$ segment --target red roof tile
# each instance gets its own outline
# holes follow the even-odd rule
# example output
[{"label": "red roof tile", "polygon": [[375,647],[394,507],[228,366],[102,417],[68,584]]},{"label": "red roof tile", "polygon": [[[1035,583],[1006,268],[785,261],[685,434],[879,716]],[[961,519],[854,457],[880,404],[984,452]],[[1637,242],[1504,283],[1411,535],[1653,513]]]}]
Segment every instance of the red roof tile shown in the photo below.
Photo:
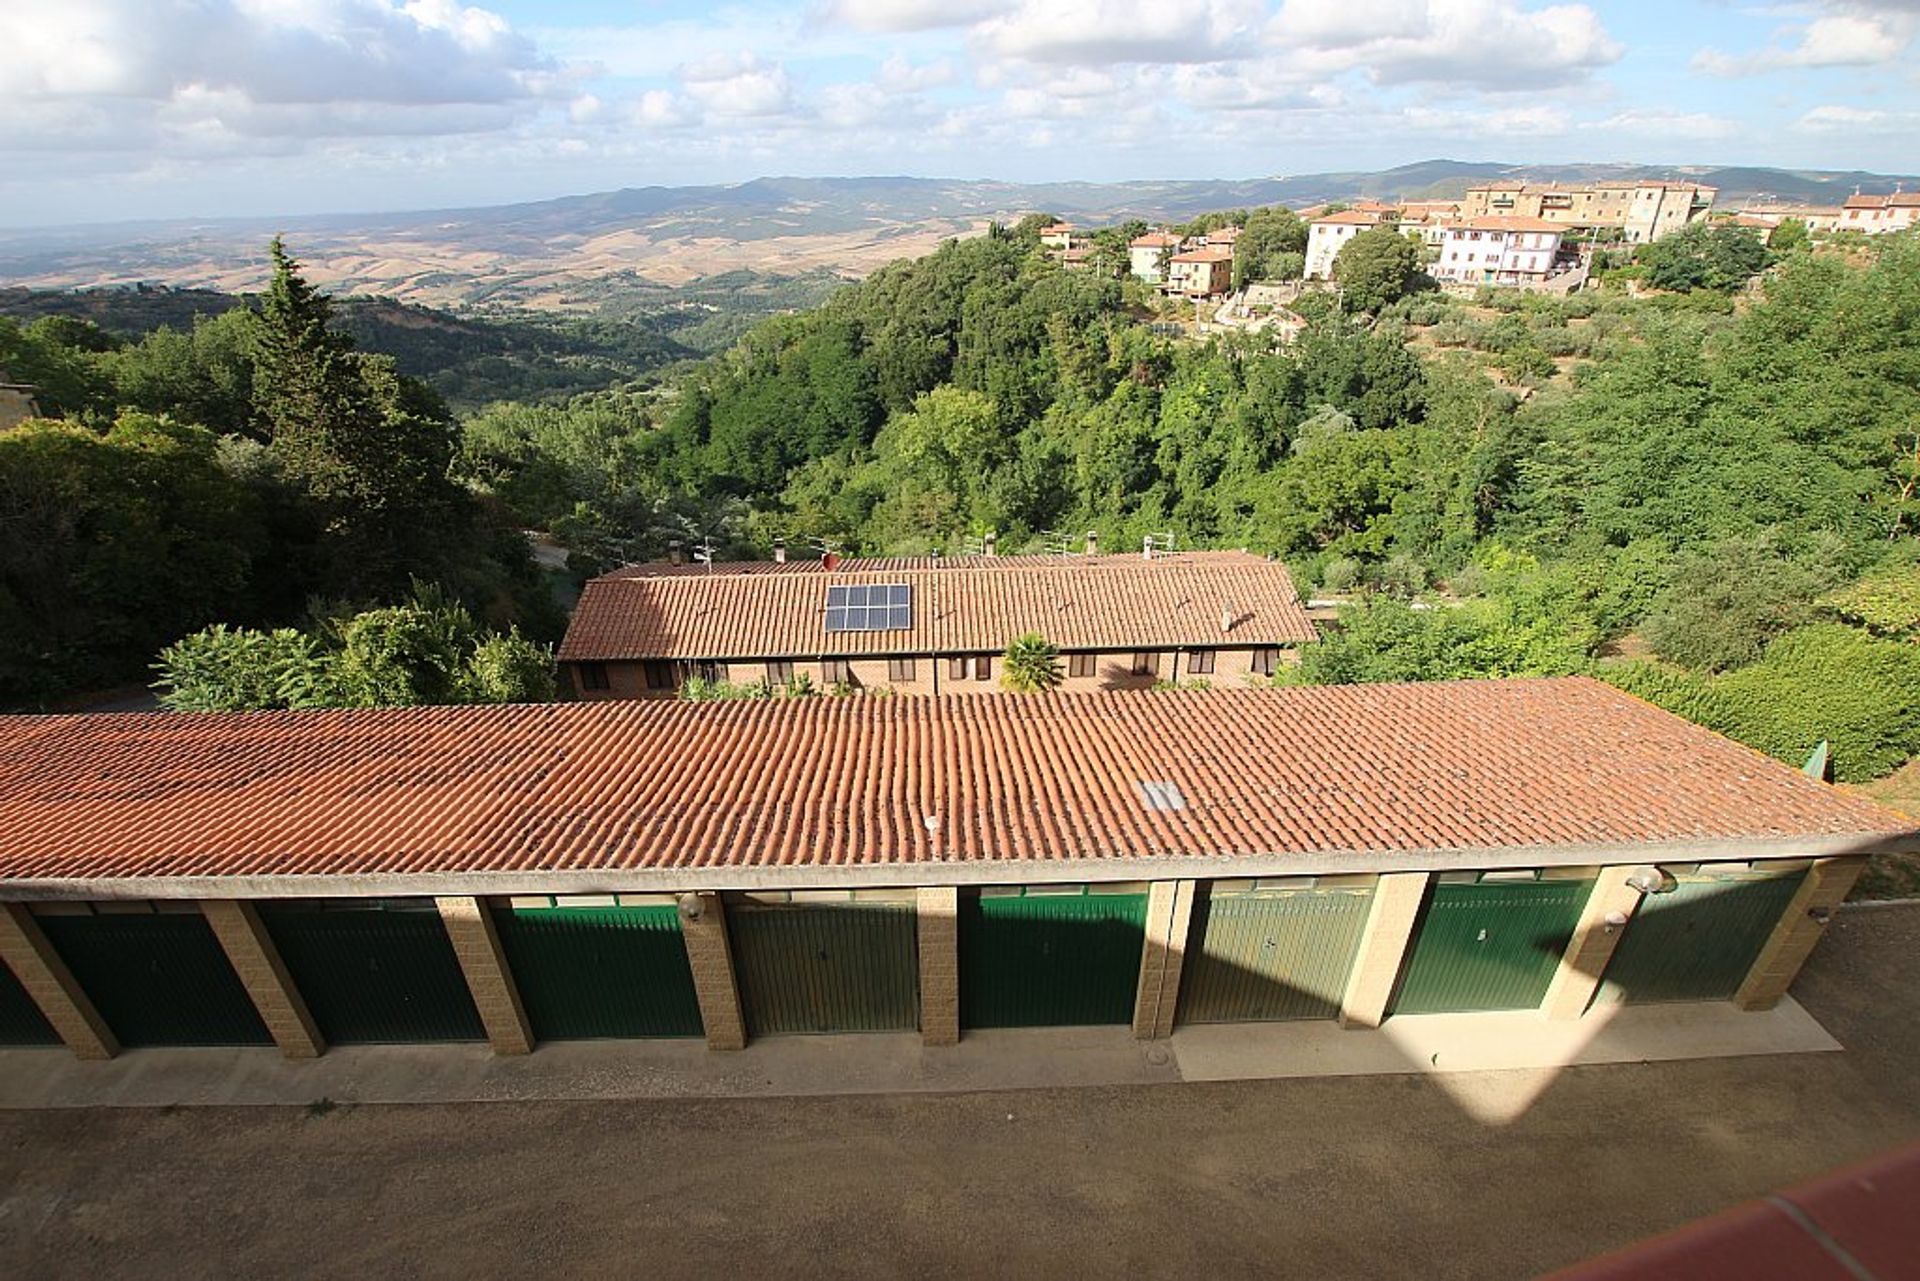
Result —
[{"label": "red roof tile", "polygon": [[[818,561],[756,562],[716,566],[632,567],[588,582],[559,652],[564,662],[655,658],[732,659],[1000,652],[1018,635],[1037,630],[1062,649],[1111,650],[1270,645],[1312,641],[1316,636],[1285,565],[1243,552],[1186,552],[1146,559],[1136,555],[995,557],[842,561],[831,571]],[[905,584],[913,588],[913,627],[905,631],[828,632],[823,625],[827,585]]]},{"label": "red roof tile", "polygon": [[1474,230],[1531,233],[1565,233],[1567,225],[1518,215],[1512,216],[1483,216],[1455,224],[1449,230]]},{"label": "red roof tile", "polygon": [[[1295,857],[1343,871],[1388,866],[1417,853],[1484,865],[1500,850],[1528,863],[1592,862],[1592,846],[1677,841],[1679,858],[1709,840],[1842,841],[1850,849],[1911,835],[1914,824],[1597,682],[1579,678],[1419,685],[894,699],[864,697],[717,703],[645,701],[232,714],[142,714],[0,718],[0,889],[41,880],[647,871],[805,869],[1161,857]],[[1142,781],[1174,783],[1185,808],[1156,810],[1142,801]]]},{"label": "red roof tile", "polygon": [[1222,246],[1206,246],[1174,255],[1170,261],[1176,263],[1215,263],[1232,262],[1234,255],[1233,249]]},{"label": "red roof tile", "polygon": [[1314,218],[1310,221],[1314,224],[1375,226],[1381,221],[1378,215],[1358,210],[1350,209]]}]

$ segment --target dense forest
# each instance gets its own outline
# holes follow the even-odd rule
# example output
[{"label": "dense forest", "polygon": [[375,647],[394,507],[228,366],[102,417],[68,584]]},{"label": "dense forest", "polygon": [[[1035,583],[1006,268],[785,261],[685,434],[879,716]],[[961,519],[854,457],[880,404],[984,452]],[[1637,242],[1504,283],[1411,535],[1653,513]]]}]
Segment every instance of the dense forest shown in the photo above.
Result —
[{"label": "dense forest", "polygon": [[[764,554],[776,538],[872,553],[957,552],[991,529],[1009,551],[1094,529],[1113,548],[1169,531],[1180,546],[1244,546],[1287,558],[1305,590],[1347,597],[1340,628],[1283,679],[1318,682],[1592,671],[1796,763],[1826,739],[1841,778],[1868,779],[1920,751],[1920,611],[1914,523],[1920,519],[1920,241],[1909,235],[1817,243],[1723,227],[1618,258],[1603,287],[1567,297],[1424,292],[1406,240],[1368,232],[1339,292],[1307,292],[1292,304],[1306,326],[1293,342],[1240,333],[1196,337],[1192,314],[1107,271],[1067,271],[1040,248],[1032,219],[886,268],[810,310],[763,319],[722,352],[674,373],[556,402],[501,401],[454,418],[433,392],[321,324],[300,341],[337,350],[371,459],[338,457],[342,438],[305,422],[325,404],[272,354],[277,302],[169,333],[164,350],[67,318],[0,324],[0,368],[42,387],[42,408],[65,419],[0,435],[0,521],[33,531],[0,550],[0,699],[21,702],[104,676],[107,652],[142,659],[203,624],[296,622],[310,595],[394,608],[428,581],[470,604],[481,622],[549,639],[556,625],[513,527],[552,531],[580,570],[660,553],[670,538],[711,538],[727,556]],[[1248,210],[1252,242],[1241,275],[1291,275],[1303,233],[1297,218]],[[74,510],[30,509],[34,466],[59,476]]]}]

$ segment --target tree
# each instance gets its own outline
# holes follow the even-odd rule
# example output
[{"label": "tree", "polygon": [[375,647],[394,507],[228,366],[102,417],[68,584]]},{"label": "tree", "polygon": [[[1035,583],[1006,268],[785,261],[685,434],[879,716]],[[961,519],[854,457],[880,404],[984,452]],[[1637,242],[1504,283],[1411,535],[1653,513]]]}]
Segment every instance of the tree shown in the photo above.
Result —
[{"label": "tree", "polygon": [[443,403],[421,383],[399,376],[390,358],[355,353],[350,339],[330,327],[330,304],[303,277],[277,237],[270,247],[275,272],[251,332],[254,408],[287,472],[321,509],[326,545],[324,588],[330,595],[383,596],[398,590],[412,573],[438,573],[452,557],[447,541],[455,523],[455,494],[447,478],[454,442],[454,427]]},{"label": "tree", "polygon": [[1648,268],[1648,283],[1657,288],[1676,291],[1706,290],[1728,292],[1741,287],[1770,263],[1770,253],[1754,229],[1726,223],[1716,225],[1694,223],[1639,248],[1637,261]]},{"label": "tree", "polygon": [[1726,539],[1681,557],[1668,590],[1643,632],[1659,656],[1697,670],[1716,672],[1745,665],[1758,659],[1772,639],[1811,619],[1813,599],[1835,582],[1836,568],[1787,557],[1771,532]]},{"label": "tree", "polygon": [[1766,243],[1768,248],[1778,255],[1806,248],[1812,243],[1807,224],[1802,219],[1784,218],[1768,235]]},{"label": "tree", "polygon": [[1294,256],[1303,264],[1307,235],[1306,225],[1292,212],[1283,208],[1269,207],[1256,210],[1249,215],[1235,244],[1234,281],[1236,289],[1254,281],[1295,279],[1301,274],[1297,269],[1288,274]]},{"label": "tree", "polygon": [[1335,257],[1333,273],[1348,307],[1357,311],[1376,312],[1418,288],[1424,277],[1419,264],[1418,248],[1414,242],[1390,228],[1375,228],[1352,236]]},{"label": "tree", "polygon": [[1003,658],[1001,682],[1006,689],[1021,693],[1037,693],[1055,689],[1063,679],[1057,647],[1039,633],[1026,633],[1010,643]]}]

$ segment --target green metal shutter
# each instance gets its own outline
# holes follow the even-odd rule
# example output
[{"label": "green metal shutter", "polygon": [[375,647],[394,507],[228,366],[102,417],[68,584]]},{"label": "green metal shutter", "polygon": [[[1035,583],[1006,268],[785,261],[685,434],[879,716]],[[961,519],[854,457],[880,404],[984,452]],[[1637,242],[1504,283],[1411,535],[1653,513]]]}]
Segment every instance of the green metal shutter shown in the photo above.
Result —
[{"label": "green metal shutter", "polygon": [[484,1030],[438,912],[431,909],[336,908],[267,906],[261,916],[325,1040],[337,1044],[484,1040]]},{"label": "green metal shutter", "polygon": [[1373,894],[1371,889],[1311,889],[1208,892],[1195,902],[1178,1008],[1181,1023],[1209,1023],[1333,1018],[1337,1014],[1364,929]]},{"label": "green metal shutter", "polygon": [[974,1028],[1128,1023],[1132,1019],[1143,943],[1147,896],[1143,894],[963,896],[960,903],[960,1003],[962,1027]]},{"label": "green metal shutter", "polygon": [[270,1035],[206,920],[199,913],[54,915],[36,917],[38,924],[122,1046],[242,1045],[270,1043]]},{"label": "green metal shutter", "polygon": [[0,1046],[23,1047],[60,1044],[59,1037],[24,987],[9,967],[0,963]]},{"label": "green metal shutter", "polygon": [[494,912],[498,934],[535,1037],[542,1040],[605,1038],[698,1037],[703,1027],[677,910],[671,906],[610,906],[578,908],[508,908]]},{"label": "green metal shutter", "polygon": [[911,905],[886,903],[790,904],[731,901],[726,904],[727,925],[748,1035],[911,1030],[918,1027],[917,915]]},{"label": "green metal shutter", "polygon": [[1728,1000],[1734,995],[1803,880],[1805,874],[1757,879],[1685,878],[1666,894],[1643,896],[1608,965],[1597,1001],[1639,1003]]},{"label": "green metal shutter", "polygon": [[1481,1011],[1538,1008],[1592,888],[1592,881],[1542,881],[1538,882],[1441,883],[1434,886],[1390,1011],[1401,1014]]}]

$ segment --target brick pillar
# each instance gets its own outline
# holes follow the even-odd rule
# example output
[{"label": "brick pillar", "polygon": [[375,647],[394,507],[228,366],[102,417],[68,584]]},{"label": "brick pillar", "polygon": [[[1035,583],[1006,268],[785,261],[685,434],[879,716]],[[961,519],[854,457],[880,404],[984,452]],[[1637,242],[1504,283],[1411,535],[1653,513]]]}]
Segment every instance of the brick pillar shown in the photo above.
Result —
[{"label": "brick pillar", "polygon": [[713,1050],[739,1050],[745,1047],[746,1036],[721,896],[717,893],[705,892],[681,896],[680,919],[708,1047]]},{"label": "brick pillar", "polygon": [[1546,1018],[1557,1021],[1577,1020],[1585,1013],[1627,925],[1609,923],[1608,916],[1631,918],[1640,901],[1640,892],[1626,883],[1634,868],[1627,866],[1603,867],[1586,903],[1567,948],[1560,959],[1540,1009]]},{"label": "brick pillar", "polygon": [[325,1050],[325,1042],[253,904],[234,900],[210,900],[201,904],[204,915],[279,1049],[289,1059],[315,1058]]},{"label": "brick pillar", "polygon": [[957,918],[957,889],[950,887],[920,887],[916,900],[920,997],[920,1027],[924,1045],[943,1046],[956,1044],[960,1036],[958,1004],[959,996]]},{"label": "brick pillar", "polygon": [[1146,1040],[1166,1038],[1172,1034],[1193,898],[1194,882],[1190,880],[1152,881],[1149,890],[1146,924],[1133,1024],[1135,1037]]},{"label": "brick pillar", "polygon": [[1428,884],[1428,873],[1388,873],[1379,876],[1355,961],[1343,997],[1339,1020],[1342,1027],[1364,1029],[1377,1028],[1383,1021],[1404,956],[1407,952]]},{"label": "brick pillar", "polygon": [[117,1040],[23,903],[6,903],[0,917],[0,959],[10,968],[62,1040],[79,1059],[108,1060],[120,1051]]},{"label": "brick pillar", "polygon": [[1784,996],[1823,933],[1831,913],[1839,908],[1868,862],[1864,854],[1816,860],[1792,899],[1733,999],[1739,1008],[1756,1012],[1772,1008]]},{"label": "brick pillar", "polygon": [[490,912],[481,900],[471,897],[438,897],[435,902],[495,1054],[526,1055],[533,1047],[533,1038]]}]

